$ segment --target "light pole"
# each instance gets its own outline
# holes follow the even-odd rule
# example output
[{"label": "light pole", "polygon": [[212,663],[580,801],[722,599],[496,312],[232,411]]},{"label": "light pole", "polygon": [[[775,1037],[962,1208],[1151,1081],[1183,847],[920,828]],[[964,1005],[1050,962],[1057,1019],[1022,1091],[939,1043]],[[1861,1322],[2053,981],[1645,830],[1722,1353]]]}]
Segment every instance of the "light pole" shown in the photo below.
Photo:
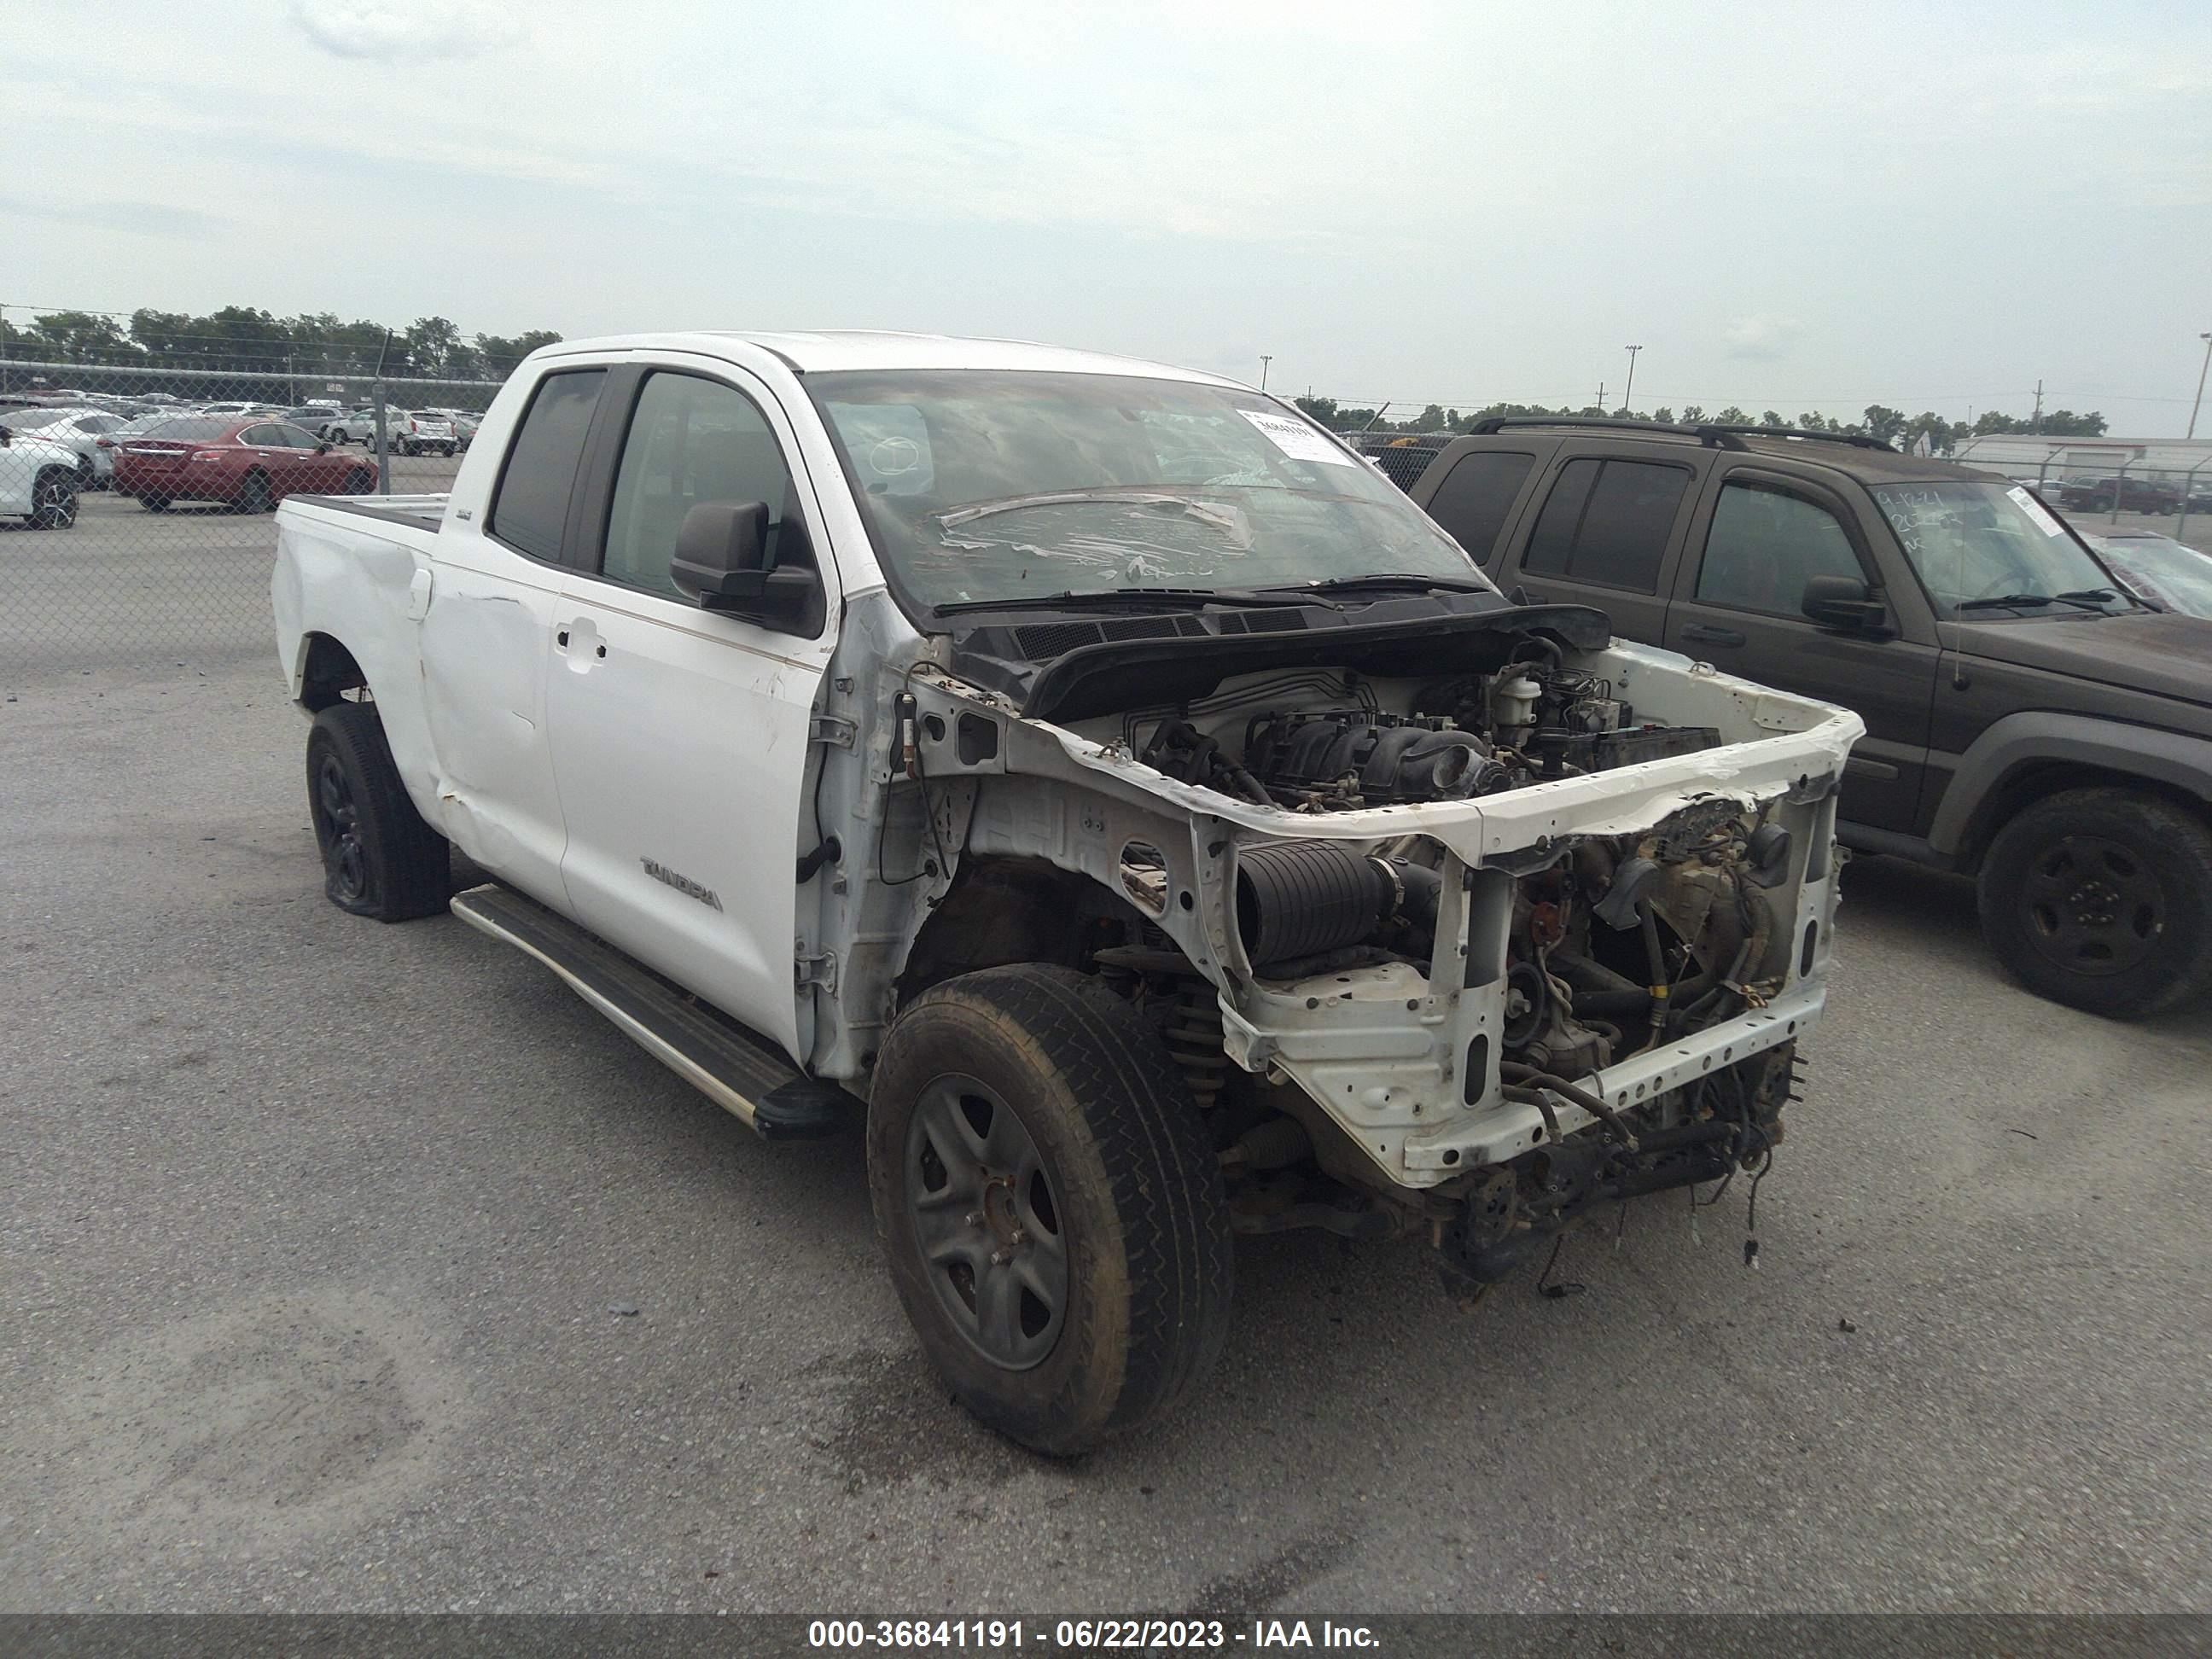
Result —
[{"label": "light pole", "polygon": [[2193,440],[2195,427],[2203,396],[2207,368],[2212,368],[2212,332],[2204,332],[2199,337],[2207,342],[2204,362],[2200,368],[2200,376],[2186,437]]},{"label": "light pole", "polygon": [[1632,385],[1638,354],[1644,348],[1639,344],[1632,344],[1625,348],[1629,356],[1629,368],[1623,400],[1624,409],[1632,416]]},{"label": "light pole", "polygon": [[1260,358],[1262,368],[1260,389],[1265,391],[1267,384],[1268,368],[1272,362],[1272,355],[1263,353]]}]

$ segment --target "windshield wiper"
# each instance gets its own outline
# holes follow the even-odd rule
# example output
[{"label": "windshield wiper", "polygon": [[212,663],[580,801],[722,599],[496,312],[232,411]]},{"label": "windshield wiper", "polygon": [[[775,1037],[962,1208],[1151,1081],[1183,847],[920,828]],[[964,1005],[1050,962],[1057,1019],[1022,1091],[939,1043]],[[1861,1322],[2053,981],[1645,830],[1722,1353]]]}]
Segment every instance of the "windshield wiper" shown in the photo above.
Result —
[{"label": "windshield wiper", "polygon": [[[1493,593],[1498,591],[1487,581],[1407,573],[1378,573],[1325,579],[1301,585],[1303,591],[1317,593],[1355,591],[1371,588],[1408,591],[1425,591],[1431,589],[1465,592]],[[1286,587],[1272,591],[1296,591]]]},{"label": "windshield wiper", "polygon": [[1959,603],[1953,608],[1957,611],[2007,608],[2024,609],[2045,607],[2062,601],[2103,614],[2105,604],[2118,600],[2118,595],[2109,588],[2069,590],[2056,594],[2018,593],[1971,599]]},{"label": "windshield wiper", "polygon": [[978,611],[1050,608],[1200,608],[1208,605],[1254,607],[1295,606],[1327,601],[1291,596],[1288,593],[1236,588],[1156,587],[1126,586],[1113,589],[1084,592],[1064,590],[1054,592],[963,600],[933,605],[933,611],[941,616]]},{"label": "windshield wiper", "polygon": [[1037,506],[1103,501],[1178,507],[1186,515],[1232,533],[1240,526],[1236,512],[1182,495],[1142,489],[1099,488],[1044,492],[979,502],[934,515],[941,527],[950,529],[981,518]]}]

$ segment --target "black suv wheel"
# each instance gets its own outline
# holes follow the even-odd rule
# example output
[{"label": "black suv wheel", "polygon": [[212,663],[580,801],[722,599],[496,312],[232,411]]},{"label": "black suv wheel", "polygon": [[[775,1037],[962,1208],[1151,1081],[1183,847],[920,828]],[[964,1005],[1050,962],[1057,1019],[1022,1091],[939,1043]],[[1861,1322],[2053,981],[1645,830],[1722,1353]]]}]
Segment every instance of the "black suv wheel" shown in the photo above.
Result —
[{"label": "black suv wheel", "polygon": [[2039,994],[2092,1012],[2125,1018],[2158,1012],[2212,989],[2212,829],[2194,813],[2160,798],[2109,789],[2082,789],[2057,793],[2024,810],[1997,834],[1979,872],[1978,908],[1985,938],[2009,969]]},{"label": "black suv wheel", "polygon": [[967,1407],[992,1429],[1048,1455],[1071,1455],[1162,1414],[1211,1364],[1224,1340],[1233,1272],[1229,1217],[1217,1162],[1188,1091],[1158,1035],[1133,1006],[1094,980],[1065,969],[1026,963],[971,973],[930,989],[902,1015],[884,1043],[872,1085],[867,1157],[876,1224],[898,1294],[931,1361]]}]

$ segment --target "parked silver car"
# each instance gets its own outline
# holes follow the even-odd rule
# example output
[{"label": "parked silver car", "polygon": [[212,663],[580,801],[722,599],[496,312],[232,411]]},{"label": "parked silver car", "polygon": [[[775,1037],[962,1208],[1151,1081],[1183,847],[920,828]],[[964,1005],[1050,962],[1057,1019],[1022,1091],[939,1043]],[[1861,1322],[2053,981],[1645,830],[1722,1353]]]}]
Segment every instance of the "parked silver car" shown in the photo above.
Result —
[{"label": "parked silver car", "polygon": [[71,450],[78,457],[78,485],[81,489],[106,489],[113,470],[110,451],[100,447],[98,440],[125,424],[124,416],[89,407],[33,406],[0,411],[0,422],[19,435],[39,438]]}]

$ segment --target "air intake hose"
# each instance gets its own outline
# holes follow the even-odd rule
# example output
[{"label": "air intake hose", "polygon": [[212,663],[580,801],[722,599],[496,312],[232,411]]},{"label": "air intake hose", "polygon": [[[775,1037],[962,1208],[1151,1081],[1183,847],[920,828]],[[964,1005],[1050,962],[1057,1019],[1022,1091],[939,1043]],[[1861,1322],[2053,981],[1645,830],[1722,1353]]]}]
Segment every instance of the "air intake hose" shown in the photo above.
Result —
[{"label": "air intake hose", "polygon": [[1335,842],[1316,840],[1276,843],[1241,854],[1237,880],[1237,921],[1246,953],[1255,969],[1358,945],[1375,936],[1398,905],[1400,884],[1381,861],[1365,857]]}]

